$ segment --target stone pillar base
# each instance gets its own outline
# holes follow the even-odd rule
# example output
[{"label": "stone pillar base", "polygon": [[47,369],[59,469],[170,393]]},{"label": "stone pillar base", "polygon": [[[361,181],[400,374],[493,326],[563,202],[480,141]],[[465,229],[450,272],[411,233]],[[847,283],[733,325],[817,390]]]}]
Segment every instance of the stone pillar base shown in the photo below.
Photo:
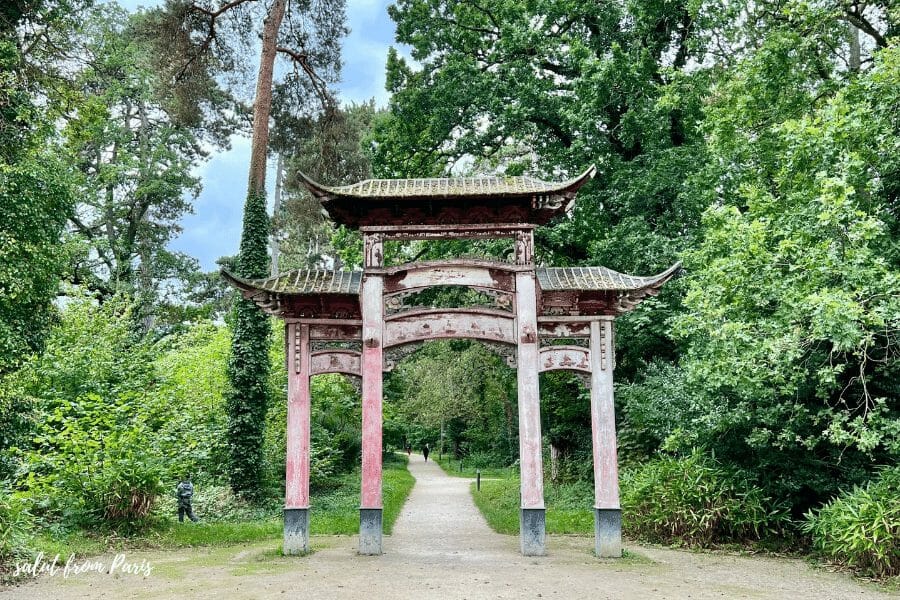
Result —
[{"label": "stone pillar base", "polygon": [[622,555],[622,538],[621,534],[622,522],[621,509],[613,509],[595,508],[595,552],[598,557],[606,558],[607,557],[620,558]]},{"label": "stone pillar base", "polygon": [[309,552],[309,508],[284,508],[284,528],[283,555],[301,555]]},{"label": "stone pillar base", "polygon": [[360,508],[360,517],[359,550],[359,555],[382,555],[382,509],[374,509]]},{"label": "stone pillar base", "polygon": [[520,541],[521,553],[525,556],[542,556],[546,555],[545,535],[545,509],[532,509],[520,508]]}]

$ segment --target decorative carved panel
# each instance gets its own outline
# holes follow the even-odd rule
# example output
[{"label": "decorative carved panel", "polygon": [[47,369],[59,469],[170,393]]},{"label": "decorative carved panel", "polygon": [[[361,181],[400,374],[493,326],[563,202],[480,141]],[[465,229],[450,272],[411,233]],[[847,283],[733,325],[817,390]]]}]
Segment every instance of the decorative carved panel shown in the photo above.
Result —
[{"label": "decorative carved panel", "polygon": [[478,340],[484,347],[501,357],[505,361],[506,365],[513,369],[517,368],[517,347],[514,345],[503,343],[482,340]]},{"label": "decorative carved panel", "polygon": [[361,325],[325,324],[310,324],[310,336],[311,340],[321,340],[336,341],[340,340],[349,341],[357,341],[361,340]]},{"label": "decorative carved panel", "polygon": [[584,348],[577,346],[550,346],[541,349],[539,363],[541,372],[556,370],[579,371],[585,371],[590,372],[590,351]]},{"label": "decorative carved panel", "polygon": [[424,345],[425,341],[417,341],[385,349],[383,353],[383,371],[388,372],[392,371],[403,359],[419,350]]},{"label": "decorative carved panel", "polygon": [[576,346],[589,349],[590,345],[590,341],[589,338],[576,338],[548,336],[541,335],[540,339],[543,346]]},{"label": "decorative carved panel", "polygon": [[361,360],[359,352],[351,350],[331,350],[312,354],[310,358],[310,366],[311,375],[330,373],[340,373],[356,375],[361,375]]},{"label": "decorative carved panel", "polygon": [[[462,286],[468,289],[479,293],[478,303],[467,305],[463,308],[476,309],[493,309],[512,313],[514,294],[505,291],[467,286]],[[392,316],[408,311],[420,310],[428,307],[410,302],[416,296],[427,290],[410,290],[401,292],[396,292],[385,296],[385,316]]]}]

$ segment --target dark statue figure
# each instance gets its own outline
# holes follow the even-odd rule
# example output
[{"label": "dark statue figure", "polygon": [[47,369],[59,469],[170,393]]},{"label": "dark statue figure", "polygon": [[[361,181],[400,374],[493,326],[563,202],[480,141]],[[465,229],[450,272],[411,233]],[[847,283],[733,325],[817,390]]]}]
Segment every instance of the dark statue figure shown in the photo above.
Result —
[{"label": "dark statue figure", "polygon": [[194,488],[191,482],[191,477],[188,473],[176,487],[176,497],[178,501],[178,514],[179,522],[183,522],[186,513],[191,521],[196,522],[200,520],[194,514],[192,508],[192,500]]}]

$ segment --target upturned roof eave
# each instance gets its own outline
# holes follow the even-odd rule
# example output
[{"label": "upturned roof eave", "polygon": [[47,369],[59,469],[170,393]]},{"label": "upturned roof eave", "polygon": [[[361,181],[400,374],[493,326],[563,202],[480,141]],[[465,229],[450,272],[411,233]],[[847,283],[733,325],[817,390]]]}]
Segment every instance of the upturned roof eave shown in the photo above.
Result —
[{"label": "upturned roof eave", "polygon": [[[682,267],[682,263],[678,261],[666,270],[658,274],[650,276],[632,276],[604,268],[610,274],[624,278],[635,280],[636,284],[628,286],[608,286],[604,287],[584,285],[565,285],[553,284],[541,287],[545,291],[597,291],[630,292],[651,289],[658,289],[675,276]],[[550,267],[539,270],[549,272],[562,268]],[[582,267],[588,270],[592,267]]]}]

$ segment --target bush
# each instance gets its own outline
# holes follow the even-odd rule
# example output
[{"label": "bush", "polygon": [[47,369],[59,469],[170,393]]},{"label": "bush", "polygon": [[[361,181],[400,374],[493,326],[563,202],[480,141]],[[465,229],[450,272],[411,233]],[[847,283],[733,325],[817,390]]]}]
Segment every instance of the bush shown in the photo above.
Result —
[{"label": "bush", "polygon": [[23,453],[23,471],[21,484],[36,501],[36,507],[47,515],[87,526],[96,526],[99,522],[114,528],[138,529],[150,524],[155,501],[162,490],[163,461],[152,444],[152,431],[134,417],[135,407],[141,405],[141,398],[128,395],[109,402],[94,394],[88,394],[44,416],[30,451]]},{"label": "bush", "polygon": [[32,537],[33,518],[29,511],[26,499],[20,494],[14,494],[7,488],[0,486],[0,579],[2,579],[5,568],[15,560],[24,558],[30,555],[29,543]]},{"label": "bush", "polygon": [[708,547],[719,543],[755,541],[782,533],[789,520],[786,508],[774,502],[742,475],[727,471],[712,459],[698,452],[682,458],[668,457],[658,458],[632,471],[625,471],[622,480],[622,498],[625,532],[634,538],[663,543],[674,543],[697,547]]},{"label": "bush", "polygon": [[640,381],[633,383],[621,383],[616,386],[616,400],[621,418],[621,425],[618,432],[618,441],[620,452],[626,460],[639,461],[653,457],[659,449],[674,450],[695,445],[696,425],[697,420],[712,413],[716,409],[708,400],[696,394],[686,380],[684,371],[676,365],[663,362],[654,362],[647,365]]},{"label": "bush", "polygon": [[811,535],[814,548],[828,558],[845,565],[862,574],[882,578],[900,575],[900,466],[883,470],[877,479],[863,486],[858,486],[834,499],[819,510],[807,513],[803,529]]}]

